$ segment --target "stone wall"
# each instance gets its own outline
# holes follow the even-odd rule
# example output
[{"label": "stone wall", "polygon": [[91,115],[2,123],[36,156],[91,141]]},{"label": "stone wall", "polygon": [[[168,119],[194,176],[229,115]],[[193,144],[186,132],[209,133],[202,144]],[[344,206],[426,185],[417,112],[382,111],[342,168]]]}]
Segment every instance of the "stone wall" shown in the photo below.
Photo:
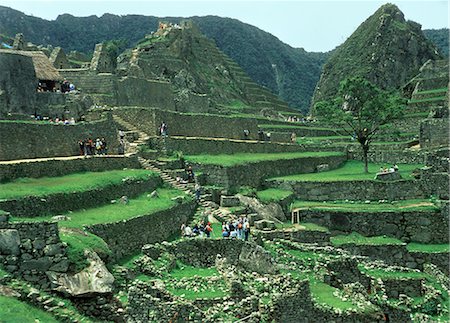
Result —
[{"label": "stone wall", "polygon": [[441,270],[448,275],[449,273],[449,253],[447,252],[430,253],[420,252],[409,252],[406,247],[406,243],[393,245],[386,244],[382,245],[365,245],[350,243],[348,244],[340,245],[339,248],[344,249],[355,255],[367,256],[373,260],[380,260],[389,265],[394,265],[412,268],[422,270],[425,263],[431,263],[436,265]]},{"label": "stone wall", "polygon": [[130,198],[135,197],[145,192],[152,191],[163,182],[159,177],[152,177],[145,180],[128,179],[119,184],[112,184],[98,188],[75,192],[63,193],[57,193],[49,195],[35,196],[26,196],[22,198],[9,200],[0,200],[0,209],[11,213],[11,215],[19,217],[31,217],[47,215],[54,215],[77,210],[91,208],[110,203],[111,200],[119,198],[124,195]]},{"label": "stone wall", "polygon": [[[171,136],[166,138],[165,141],[166,150],[170,153],[176,151],[182,151],[185,155],[208,154],[222,154],[245,153],[267,153],[288,152],[311,151],[318,151],[318,148],[312,150],[306,146],[283,143],[266,142],[250,140],[246,141],[230,139],[215,139],[180,137]],[[152,148],[159,147],[160,137],[152,137],[149,142],[149,146]],[[321,151],[333,150],[330,148],[326,149],[322,149]],[[333,151],[337,150],[334,147]]]},{"label": "stone wall", "polygon": [[44,289],[50,289],[50,283],[46,274],[47,271],[60,272],[66,272],[69,266],[69,262],[66,256],[66,249],[59,237],[57,224],[44,222],[20,223],[10,223],[2,222],[0,225],[0,265],[7,271],[25,280],[33,283]]},{"label": "stone wall", "polygon": [[[0,53],[0,117],[4,117],[9,113],[21,113],[30,114],[34,113],[34,108],[36,101],[36,90],[38,83],[35,72],[33,61],[31,57],[26,56],[16,53],[11,53],[3,49]],[[2,146],[4,139],[2,135]]]},{"label": "stone wall", "polygon": [[[372,145],[368,153],[368,161],[376,163],[384,163],[393,164],[408,163],[425,164],[426,152],[406,150],[402,149],[387,149],[386,146],[382,147],[376,147]],[[363,154],[360,148],[352,147],[349,150],[349,159],[359,160],[363,160]]]},{"label": "stone wall", "polygon": [[162,81],[142,79],[131,77],[125,77],[118,80],[117,89],[118,97],[117,104],[123,106],[135,106],[154,107],[158,107],[170,110],[174,110],[174,99],[172,89],[170,83]]},{"label": "stone wall", "polygon": [[383,200],[400,200],[429,197],[430,193],[427,187],[423,185],[423,182],[418,180],[402,180],[390,182],[385,182],[372,180],[360,181],[346,181],[324,182],[296,181],[290,181],[268,180],[265,184],[270,187],[292,190],[298,200],[304,200],[318,201],[335,200],[370,200],[374,201]]},{"label": "stone wall", "polygon": [[187,222],[193,216],[195,209],[195,202],[185,202],[169,209],[133,218],[125,221],[121,221],[113,223],[96,224],[88,227],[88,230],[94,234],[101,237],[108,245],[117,260],[125,256],[130,255],[140,250],[146,244],[161,242],[178,233],[182,224]]},{"label": "stone wall", "polygon": [[449,243],[449,219],[448,208],[444,207],[441,211],[435,212],[430,211],[428,212],[344,212],[313,210],[300,210],[301,222],[312,222],[330,229],[332,234],[346,232],[344,233],[357,232],[365,236],[377,236],[384,235],[396,238],[406,242],[413,241],[423,243]]},{"label": "stone wall", "polygon": [[107,140],[109,153],[116,153],[118,146],[117,129],[115,123],[109,120],[87,123],[82,123],[74,125],[67,125],[40,123],[0,122],[0,138],[2,138],[2,143],[0,146],[0,160],[4,160],[25,159],[43,157],[68,156],[79,155],[78,140],[90,137],[94,139],[103,137]]},{"label": "stone wall", "polygon": [[449,118],[437,118],[431,119],[431,118],[422,121],[420,125],[420,144],[421,148],[437,147],[442,146],[449,146]]},{"label": "stone wall", "polygon": [[295,230],[282,230],[260,231],[254,230],[254,235],[258,235],[267,240],[282,239],[287,239],[294,242],[307,243],[323,243],[327,244],[330,240],[330,233],[328,232],[316,231],[297,229]]},{"label": "stone wall", "polygon": [[246,242],[242,240],[226,239],[192,239],[188,240],[183,240],[173,245],[173,252],[176,258],[187,264],[198,267],[210,267],[215,265],[217,255],[221,255],[222,258],[226,258],[229,262],[235,265],[240,265],[248,271],[252,271],[264,274],[269,273],[273,274],[276,272],[274,260],[268,251],[257,245]]},{"label": "stone wall", "polygon": [[141,130],[150,135],[159,135],[159,127],[164,120],[168,126],[168,132],[169,136],[207,137],[214,138],[222,138],[243,139],[243,130],[246,129],[250,131],[250,138],[257,139],[257,121],[249,118],[236,118],[223,116],[202,114],[191,114],[147,108],[116,108],[113,113],[118,115]]},{"label": "stone wall", "polygon": [[308,280],[295,281],[295,288],[283,294],[273,300],[272,310],[270,314],[270,322],[300,322],[303,317],[304,322],[308,322],[311,317],[312,304],[311,300],[309,284]]},{"label": "stone wall", "polygon": [[330,169],[336,168],[346,160],[346,156],[342,155],[338,156],[317,157],[309,157],[290,159],[284,159],[269,161],[263,161],[227,167],[215,165],[198,164],[194,164],[194,169],[206,174],[206,181],[208,185],[217,185],[229,188],[236,188],[242,186],[260,187],[263,179],[270,177],[283,176],[302,173],[311,173],[315,171],[317,166],[321,164],[328,164]]},{"label": "stone wall", "polygon": [[0,182],[5,182],[24,177],[34,178],[45,177],[56,177],[76,173],[89,171],[94,172],[113,170],[126,168],[135,169],[142,168],[136,156],[129,157],[119,156],[99,156],[101,155],[87,158],[65,159],[59,159],[39,160],[31,162],[20,162],[14,163],[0,162]]}]

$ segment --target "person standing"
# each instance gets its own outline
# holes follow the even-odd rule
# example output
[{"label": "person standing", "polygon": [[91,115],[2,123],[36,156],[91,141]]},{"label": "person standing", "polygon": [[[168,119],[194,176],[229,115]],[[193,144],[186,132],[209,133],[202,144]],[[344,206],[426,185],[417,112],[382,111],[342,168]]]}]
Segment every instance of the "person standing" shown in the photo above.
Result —
[{"label": "person standing", "polygon": [[247,241],[248,241],[250,232],[250,224],[248,220],[244,220],[244,240]]},{"label": "person standing", "polygon": [[197,184],[196,182],[195,187],[195,197],[198,204],[200,201],[201,191],[201,187],[198,182]]}]

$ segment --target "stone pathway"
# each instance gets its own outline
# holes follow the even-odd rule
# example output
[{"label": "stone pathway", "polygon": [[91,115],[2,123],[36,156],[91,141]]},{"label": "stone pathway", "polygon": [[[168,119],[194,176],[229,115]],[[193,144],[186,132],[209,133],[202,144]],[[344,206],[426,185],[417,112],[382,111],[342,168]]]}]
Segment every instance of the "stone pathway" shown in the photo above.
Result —
[{"label": "stone pathway", "polygon": [[53,160],[72,160],[88,158],[116,158],[118,157],[123,158],[127,156],[121,155],[96,155],[84,156],[76,155],[76,156],[54,157],[37,158],[29,159],[10,160],[6,161],[0,161],[0,165],[5,164],[15,164],[33,162],[43,162]]},{"label": "stone pathway", "polygon": [[117,115],[113,115],[113,117],[114,121],[118,123],[122,128],[126,129],[128,133],[137,133],[138,135],[138,139],[131,142],[126,142],[125,148],[125,152],[127,156],[134,154],[138,152],[138,147],[141,145],[146,144],[147,140],[151,137],[148,134],[135,127],[135,126],[128,122],[124,120],[124,119]]},{"label": "stone pathway", "polygon": [[[183,191],[190,196],[195,197],[195,191],[194,184],[192,183],[183,184],[178,182],[174,179],[170,173],[164,170],[165,162],[153,160],[148,160],[139,156],[138,159],[144,169],[147,169],[155,172],[159,174],[165,183],[169,184],[170,186]],[[203,194],[200,198],[196,212],[194,215],[194,219],[198,218],[204,214],[208,214],[208,221],[212,223],[216,223],[218,222],[214,215],[219,215],[220,211],[218,210],[219,206],[217,204],[209,200],[207,195]]]}]

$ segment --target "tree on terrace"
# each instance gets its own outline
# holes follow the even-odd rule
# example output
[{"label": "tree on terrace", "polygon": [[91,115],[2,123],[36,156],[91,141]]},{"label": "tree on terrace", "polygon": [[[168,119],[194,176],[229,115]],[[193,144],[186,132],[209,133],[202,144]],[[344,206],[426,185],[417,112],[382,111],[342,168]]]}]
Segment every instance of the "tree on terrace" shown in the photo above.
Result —
[{"label": "tree on terrace", "polygon": [[339,90],[336,98],[329,101],[323,101],[316,103],[315,108],[318,117],[329,122],[335,126],[338,133],[349,135],[356,139],[361,146],[364,162],[364,171],[368,174],[368,155],[369,147],[375,136],[379,131],[381,126],[386,124],[402,115],[406,100],[393,93],[383,91],[365,79],[360,77],[353,77],[345,80],[340,83]]}]

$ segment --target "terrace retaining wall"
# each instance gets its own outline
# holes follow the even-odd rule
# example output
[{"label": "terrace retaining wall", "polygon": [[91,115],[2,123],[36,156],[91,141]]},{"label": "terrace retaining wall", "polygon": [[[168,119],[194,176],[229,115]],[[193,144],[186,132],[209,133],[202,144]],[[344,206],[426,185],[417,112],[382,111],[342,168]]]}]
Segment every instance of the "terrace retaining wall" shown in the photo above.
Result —
[{"label": "terrace retaining wall", "polygon": [[59,238],[58,227],[56,223],[43,222],[21,223],[14,223],[0,222],[0,265],[7,271],[20,278],[33,283],[44,289],[50,289],[50,283],[46,271],[65,272],[69,269],[69,260],[67,259],[65,246]]},{"label": "terrace retaining wall", "polygon": [[269,187],[291,190],[293,191],[297,199],[315,201],[338,200],[382,200],[401,200],[427,197],[431,194],[430,189],[434,189],[434,185],[425,186],[422,181],[414,180],[402,180],[391,182],[385,182],[372,180],[358,181],[338,181],[324,182],[302,181],[283,181],[274,179],[266,181],[266,185]]},{"label": "terrace retaining wall", "polygon": [[141,108],[136,107],[132,108],[116,108],[113,112],[135,126],[142,131],[150,135],[159,135],[159,127],[163,121],[168,125],[168,135],[173,136],[206,137],[209,138],[221,138],[244,139],[243,131],[246,129],[250,131],[249,139],[257,139],[258,126],[256,119],[246,118],[236,118],[216,115],[196,114],[188,114],[149,108]]},{"label": "terrace retaining wall", "polygon": [[192,163],[196,169],[206,175],[206,185],[217,185],[229,188],[236,188],[243,186],[260,187],[262,179],[270,177],[283,176],[292,174],[305,173],[310,173],[316,171],[317,166],[323,164],[328,164],[330,169],[335,169],[346,160],[346,156],[307,157],[290,159],[283,159],[267,161],[262,161],[232,166],[224,166]]},{"label": "terrace retaining wall", "polygon": [[169,209],[156,212],[151,214],[139,216],[131,219],[112,223],[95,224],[86,228],[94,234],[101,237],[109,246],[115,258],[119,259],[123,257],[137,252],[146,244],[161,242],[178,233],[182,224],[187,222],[194,214],[196,205],[194,201],[189,201],[177,205]]},{"label": "terrace retaining wall", "polygon": [[65,193],[57,193],[49,195],[37,196],[26,196],[22,198],[7,200],[0,200],[0,210],[9,211],[13,216],[22,217],[31,217],[60,214],[65,212],[91,208],[110,203],[111,200],[119,198],[124,195],[130,198],[135,197],[145,192],[154,190],[161,185],[162,181],[160,177],[152,177],[147,179],[129,179],[118,184],[113,184],[97,188],[84,191]]},{"label": "terrace retaining wall", "polygon": [[[320,150],[318,146],[311,150],[310,147],[301,145],[284,143],[280,143],[249,140],[247,141],[241,141],[226,139],[189,138],[183,137],[169,137],[165,139],[165,148],[170,153],[177,151],[181,151],[186,155],[211,154],[211,155],[241,153],[273,153],[311,151],[336,151],[336,149],[328,148],[322,149]],[[149,141],[150,148],[157,149],[160,143],[160,138],[151,138]]]},{"label": "terrace retaining wall", "polygon": [[13,163],[0,163],[0,182],[4,182],[23,177],[33,178],[46,177],[56,177],[76,173],[90,171],[94,172],[121,169],[125,168],[138,169],[142,167],[138,161],[136,156],[129,157],[115,156],[91,156],[93,157],[74,159],[59,159]]},{"label": "terrace retaining wall", "polygon": [[79,151],[78,140],[89,138],[105,138],[108,144],[108,149],[109,153],[117,151],[118,147],[117,129],[114,122],[110,120],[105,120],[89,123],[84,123],[73,125],[68,125],[41,123],[0,122],[0,138],[2,138],[2,143],[0,146],[0,160],[7,160],[26,159],[44,157],[69,156],[80,155]]},{"label": "terrace retaining wall", "polygon": [[365,236],[377,236],[384,235],[396,238],[406,242],[434,243],[440,244],[449,242],[449,221],[448,207],[444,207],[441,211],[433,212],[432,211],[426,212],[342,212],[319,210],[300,210],[300,222],[312,222],[328,228],[336,233],[344,233],[357,232]]},{"label": "terrace retaining wall", "polygon": [[412,268],[422,270],[425,263],[431,263],[436,265],[441,270],[448,275],[449,273],[449,252],[443,252],[432,253],[424,252],[411,252],[407,250],[406,243],[402,244],[366,245],[350,243],[337,246],[342,249],[344,249],[355,255],[366,256],[374,260],[380,260],[389,265],[394,265]]}]

